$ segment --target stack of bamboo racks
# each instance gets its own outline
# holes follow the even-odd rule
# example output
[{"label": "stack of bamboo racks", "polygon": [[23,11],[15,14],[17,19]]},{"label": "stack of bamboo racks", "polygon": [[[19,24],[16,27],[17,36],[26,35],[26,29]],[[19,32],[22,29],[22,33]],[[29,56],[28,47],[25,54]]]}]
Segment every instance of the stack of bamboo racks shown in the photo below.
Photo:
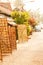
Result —
[{"label": "stack of bamboo racks", "polygon": [[15,49],[16,49],[16,31],[14,26],[12,25],[8,25],[8,22],[6,18],[0,18],[0,60],[3,60],[3,56],[9,55],[8,54],[8,53],[12,53],[12,50]]}]

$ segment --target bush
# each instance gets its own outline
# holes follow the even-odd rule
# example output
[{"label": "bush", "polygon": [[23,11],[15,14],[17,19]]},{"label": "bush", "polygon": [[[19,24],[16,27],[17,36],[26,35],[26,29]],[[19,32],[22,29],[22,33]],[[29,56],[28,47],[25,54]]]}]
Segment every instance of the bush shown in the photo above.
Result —
[{"label": "bush", "polygon": [[29,23],[28,25],[28,22],[23,23],[26,25],[27,29],[27,35],[30,35],[32,32],[32,27]]},{"label": "bush", "polygon": [[11,12],[11,16],[15,22],[15,23],[20,24],[25,24],[27,28],[27,34],[29,35],[32,29],[28,22],[29,18],[30,20],[30,16],[29,12],[25,11],[19,11],[15,10]]},{"label": "bush", "polygon": [[27,22],[30,17],[31,16],[27,13],[29,12],[23,11],[17,11],[15,10],[11,12],[11,16],[17,24],[24,24],[24,22]]}]

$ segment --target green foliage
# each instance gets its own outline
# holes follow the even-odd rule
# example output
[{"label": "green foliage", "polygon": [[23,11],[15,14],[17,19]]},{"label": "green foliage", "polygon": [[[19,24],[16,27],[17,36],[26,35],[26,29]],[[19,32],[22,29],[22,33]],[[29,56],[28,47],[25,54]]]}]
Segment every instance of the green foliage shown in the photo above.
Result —
[{"label": "green foliage", "polygon": [[30,24],[28,24],[28,21],[23,23],[26,25],[27,29],[27,35],[30,35],[31,31],[32,33],[32,28]]},{"label": "green foliage", "polygon": [[31,28],[29,24],[28,23],[29,18],[30,20],[30,16],[29,12],[25,11],[19,11],[15,10],[11,12],[11,16],[15,22],[15,23],[20,24],[25,24],[27,28],[27,33],[29,36],[31,29]]},{"label": "green foliage", "polygon": [[17,11],[15,10],[11,12],[11,16],[17,24],[24,24],[24,22],[27,22],[30,17],[31,16],[27,13],[29,12],[23,11]]}]

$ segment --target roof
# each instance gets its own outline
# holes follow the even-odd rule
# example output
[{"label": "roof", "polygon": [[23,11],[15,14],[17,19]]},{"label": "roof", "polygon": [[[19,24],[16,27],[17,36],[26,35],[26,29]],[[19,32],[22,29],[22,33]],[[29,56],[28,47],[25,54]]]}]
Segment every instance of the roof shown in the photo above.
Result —
[{"label": "roof", "polygon": [[0,6],[1,6],[7,9],[12,10],[10,3],[6,3],[0,2]]},{"label": "roof", "polygon": [[2,11],[2,13],[10,15],[10,14],[12,10],[10,3],[6,3],[0,2],[0,14]]}]

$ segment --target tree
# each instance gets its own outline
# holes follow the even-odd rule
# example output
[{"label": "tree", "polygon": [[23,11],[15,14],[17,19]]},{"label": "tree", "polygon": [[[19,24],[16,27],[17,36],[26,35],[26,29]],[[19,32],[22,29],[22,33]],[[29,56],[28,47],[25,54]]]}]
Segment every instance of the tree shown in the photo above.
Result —
[{"label": "tree", "polygon": [[20,9],[18,10],[22,10],[24,5],[22,0],[15,0],[15,4],[14,2],[15,6],[15,8]]}]

